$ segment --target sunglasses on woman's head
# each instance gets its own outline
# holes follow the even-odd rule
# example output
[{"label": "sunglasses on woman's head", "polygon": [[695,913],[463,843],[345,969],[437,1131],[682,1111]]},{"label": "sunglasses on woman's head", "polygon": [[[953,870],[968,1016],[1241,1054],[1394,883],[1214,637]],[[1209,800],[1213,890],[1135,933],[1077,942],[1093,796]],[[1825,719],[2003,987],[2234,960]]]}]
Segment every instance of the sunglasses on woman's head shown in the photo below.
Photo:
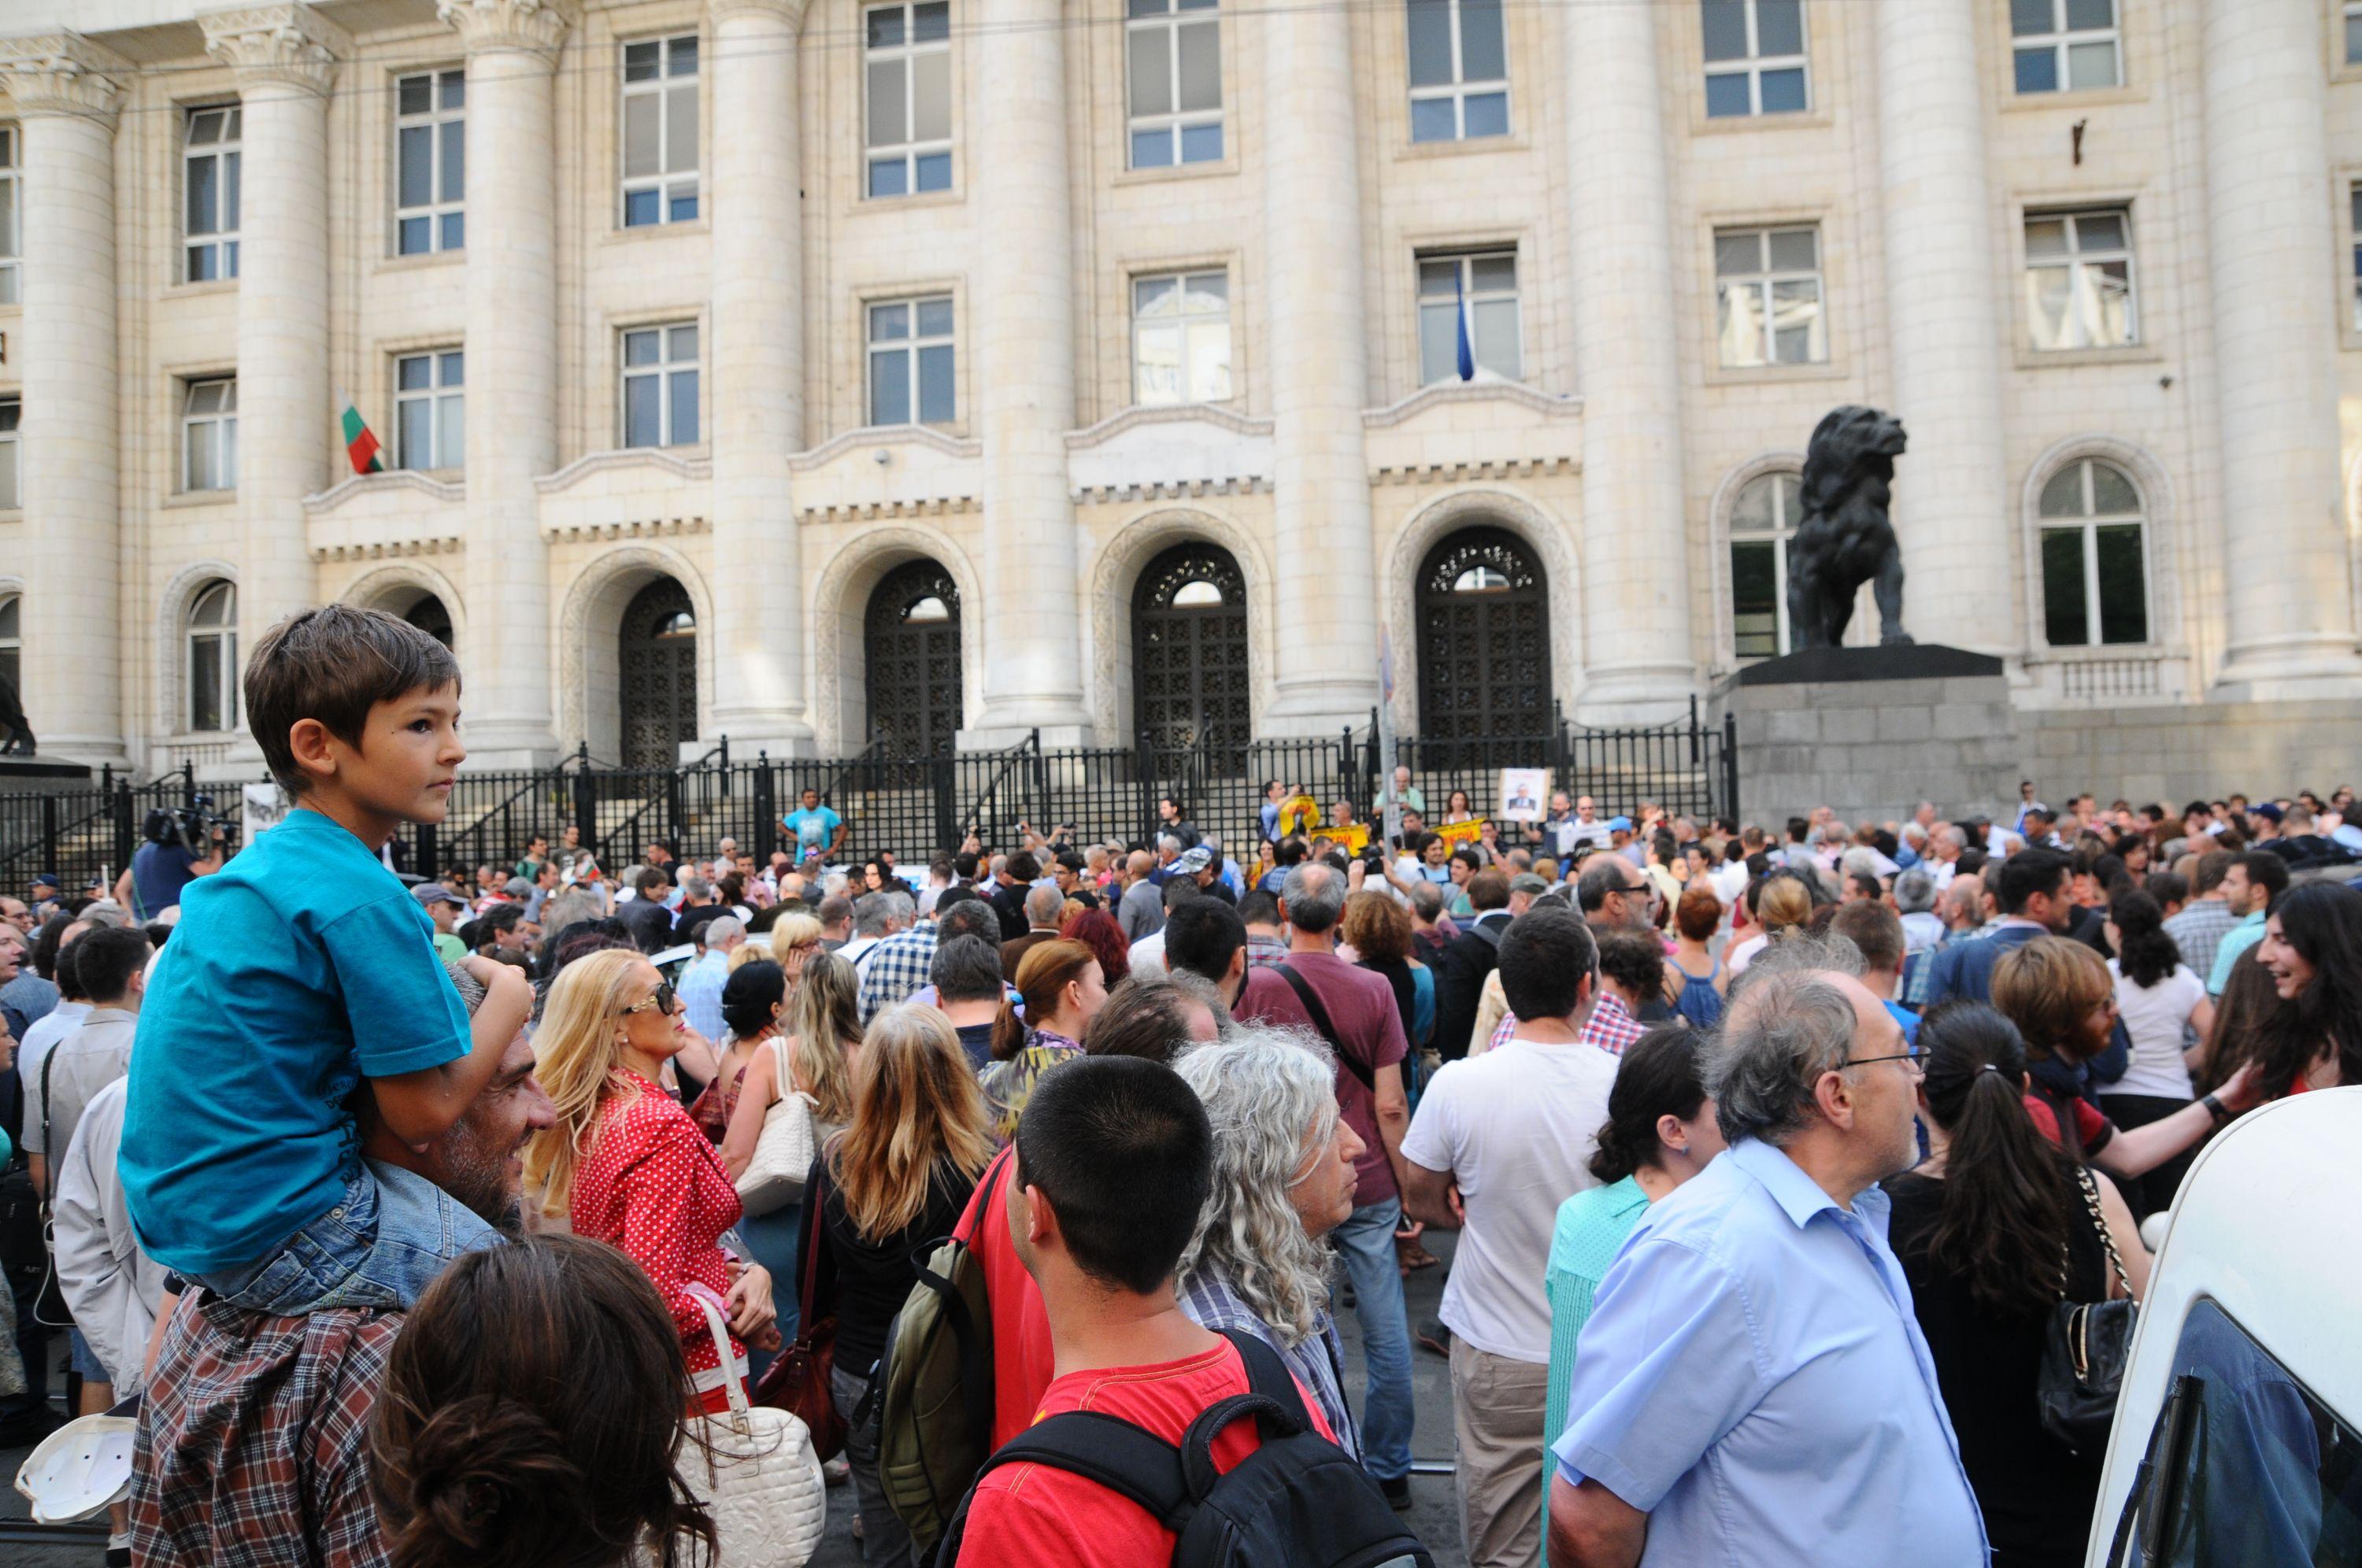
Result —
[{"label": "sunglasses on woman's head", "polygon": [[669,981],[660,981],[647,999],[621,1010],[626,1015],[640,1012],[654,1008],[668,1017],[676,1010],[677,991]]}]

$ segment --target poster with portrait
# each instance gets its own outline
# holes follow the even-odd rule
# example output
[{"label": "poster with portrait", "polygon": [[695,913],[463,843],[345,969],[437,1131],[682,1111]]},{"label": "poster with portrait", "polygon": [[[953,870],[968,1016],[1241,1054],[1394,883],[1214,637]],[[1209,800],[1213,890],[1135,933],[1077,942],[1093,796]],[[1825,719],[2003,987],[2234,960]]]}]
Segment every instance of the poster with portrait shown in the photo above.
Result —
[{"label": "poster with portrait", "polygon": [[1501,770],[1501,807],[1498,814],[1503,821],[1532,824],[1541,820],[1547,793],[1547,774],[1545,769],[1537,767],[1506,767]]}]

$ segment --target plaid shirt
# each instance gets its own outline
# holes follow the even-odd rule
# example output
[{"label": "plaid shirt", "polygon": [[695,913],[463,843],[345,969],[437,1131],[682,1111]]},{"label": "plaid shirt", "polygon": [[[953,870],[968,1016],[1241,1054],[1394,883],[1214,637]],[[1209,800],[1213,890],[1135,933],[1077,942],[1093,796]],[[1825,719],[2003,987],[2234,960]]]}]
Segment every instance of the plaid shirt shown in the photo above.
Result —
[{"label": "plaid shirt", "polygon": [[1638,1021],[1618,998],[1602,989],[1590,1015],[1578,1033],[1578,1041],[1595,1044],[1613,1055],[1620,1056],[1628,1047],[1646,1034],[1646,1026]]},{"label": "plaid shirt", "polygon": [[342,1309],[293,1319],[245,1312],[193,1289],[179,1300],[139,1414],[129,1504],[133,1560],[145,1564],[237,1562],[257,1568],[321,1564],[347,1568],[381,1568],[391,1562],[370,1487],[369,1418],[403,1314]]},{"label": "plaid shirt", "polygon": [[2241,919],[2232,912],[2226,900],[2216,899],[2191,900],[2180,911],[2163,922],[2163,930],[2175,940],[2183,960],[2202,980],[2211,976],[2221,942]]},{"label": "plaid shirt", "polygon": [[1250,969],[1276,968],[1286,959],[1289,950],[1285,941],[1276,937],[1249,933],[1246,944],[1246,966]]},{"label": "plaid shirt", "polygon": [[937,942],[935,924],[926,922],[877,943],[856,965],[862,973],[858,995],[858,1015],[865,1027],[883,1010],[899,1005],[921,988],[928,985]]},{"label": "plaid shirt", "polygon": [[1318,1331],[1292,1350],[1280,1342],[1273,1329],[1254,1314],[1228,1280],[1209,1271],[1193,1275],[1178,1287],[1177,1303],[1186,1315],[1201,1327],[1217,1332],[1226,1330],[1246,1332],[1272,1346],[1311,1397],[1311,1404],[1329,1423],[1340,1447],[1354,1459],[1361,1459],[1358,1431],[1341,1386],[1342,1359],[1333,1319],[1326,1309],[1319,1310]]}]

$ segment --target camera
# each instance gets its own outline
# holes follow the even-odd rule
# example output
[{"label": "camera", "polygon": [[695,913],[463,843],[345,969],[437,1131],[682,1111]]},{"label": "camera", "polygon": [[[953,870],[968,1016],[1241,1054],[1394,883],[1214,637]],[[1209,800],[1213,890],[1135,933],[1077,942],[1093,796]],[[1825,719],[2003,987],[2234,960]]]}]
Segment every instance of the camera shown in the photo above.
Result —
[{"label": "camera", "polygon": [[216,835],[226,834],[227,820],[215,812],[211,797],[198,794],[187,806],[154,808],[148,812],[142,823],[143,835],[149,843],[163,847],[177,845],[201,858],[210,854]]}]

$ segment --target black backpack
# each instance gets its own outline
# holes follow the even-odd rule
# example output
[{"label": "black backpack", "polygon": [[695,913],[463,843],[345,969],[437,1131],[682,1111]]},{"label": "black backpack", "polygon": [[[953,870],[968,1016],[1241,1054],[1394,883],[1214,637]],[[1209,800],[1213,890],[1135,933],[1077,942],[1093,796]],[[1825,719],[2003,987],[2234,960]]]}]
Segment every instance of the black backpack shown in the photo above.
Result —
[{"label": "black backpack", "polygon": [[[1130,1498],[1175,1533],[1173,1568],[1434,1568],[1434,1558],[1395,1514],[1376,1484],[1360,1463],[1314,1430],[1296,1382],[1275,1352],[1253,1336],[1224,1331],[1244,1363],[1252,1392],[1224,1398],[1194,1419],[1177,1447],[1120,1419],[1088,1411],[1064,1412],[1039,1422],[989,1456],[977,1478],[1004,1464],[1032,1462],[1077,1474]],[[1252,1417],[1259,1425],[1262,1444],[1229,1472],[1217,1474],[1210,1452],[1217,1436],[1236,1420]],[[975,1493],[972,1487],[950,1524],[934,1559],[936,1568],[955,1568]]]}]

